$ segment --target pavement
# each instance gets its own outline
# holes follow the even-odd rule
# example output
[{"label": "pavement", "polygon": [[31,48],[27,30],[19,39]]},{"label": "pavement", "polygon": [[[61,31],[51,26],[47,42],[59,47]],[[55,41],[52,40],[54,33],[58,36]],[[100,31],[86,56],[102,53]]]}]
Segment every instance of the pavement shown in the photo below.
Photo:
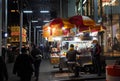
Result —
[{"label": "pavement", "polygon": [[[105,74],[104,72],[101,76],[97,76],[97,74],[83,73],[81,72],[79,77],[70,77],[73,76],[73,73],[70,73],[66,71],[66,67],[65,69],[62,70],[64,71],[59,71],[59,68],[54,68],[53,69],[54,65],[53,66],[47,58],[47,60],[43,59],[45,60],[42,60],[42,62],[40,66],[40,70],[39,81],[106,81],[105,78]],[[7,67],[9,76],[9,80],[7,81],[19,81],[19,77],[17,77],[17,75],[12,74],[13,64],[14,63],[7,63]],[[35,81],[35,79],[33,76],[31,81]]]}]

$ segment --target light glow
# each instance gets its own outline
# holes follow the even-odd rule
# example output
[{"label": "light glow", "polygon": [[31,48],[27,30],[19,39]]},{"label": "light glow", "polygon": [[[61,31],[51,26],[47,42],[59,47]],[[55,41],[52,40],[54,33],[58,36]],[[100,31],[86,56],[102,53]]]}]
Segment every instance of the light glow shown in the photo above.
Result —
[{"label": "light glow", "polygon": [[43,22],[48,23],[49,21],[48,20],[44,20]]},{"label": "light glow", "polygon": [[33,11],[23,11],[23,13],[33,13]]},{"label": "light glow", "polygon": [[97,37],[93,37],[93,40],[98,40]]},{"label": "light glow", "polygon": [[41,28],[41,26],[36,26],[36,28]]},{"label": "light glow", "polygon": [[39,22],[37,20],[33,20],[32,23]]},{"label": "light glow", "polygon": [[64,26],[63,28],[62,26],[62,30],[65,30]]},{"label": "light glow", "polygon": [[74,41],[81,41],[80,38],[76,37],[74,37]]},{"label": "light glow", "polygon": [[54,37],[53,39],[56,41],[61,41],[62,38],[60,37]]},{"label": "light glow", "polygon": [[49,11],[40,11],[40,13],[49,13]]}]

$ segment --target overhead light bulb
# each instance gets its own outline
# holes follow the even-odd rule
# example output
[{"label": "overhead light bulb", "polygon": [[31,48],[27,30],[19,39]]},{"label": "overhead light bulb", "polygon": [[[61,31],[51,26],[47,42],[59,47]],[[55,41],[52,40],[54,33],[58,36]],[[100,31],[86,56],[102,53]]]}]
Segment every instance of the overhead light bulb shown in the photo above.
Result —
[{"label": "overhead light bulb", "polygon": [[32,20],[32,23],[39,22],[36,20]]},{"label": "overhead light bulb", "polygon": [[40,13],[49,13],[49,11],[40,11]]},{"label": "overhead light bulb", "polygon": [[48,23],[49,21],[48,20],[44,20],[43,22]]},{"label": "overhead light bulb", "polygon": [[31,11],[25,10],[27,11],[23,11],[23,13],[33,13],[33,11]]}]

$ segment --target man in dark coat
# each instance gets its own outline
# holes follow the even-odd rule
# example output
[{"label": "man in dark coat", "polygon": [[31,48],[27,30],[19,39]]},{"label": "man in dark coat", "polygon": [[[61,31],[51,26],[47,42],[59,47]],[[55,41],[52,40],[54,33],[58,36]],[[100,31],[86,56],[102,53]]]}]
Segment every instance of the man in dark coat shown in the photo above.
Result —
[{"label": "man in dark coat", "polygon": [[6,49],[3,45],[2,47],[2,55],[4,60],[7,60],[5,59],[6,55]]},{"label": "man in dark coat", "polygon": [[0,56],[0,81],[4,81],[5,78],[6,80],[7,81],[8,79],[8,74],[6,66],[5,61],[4,61],[2,56]]},{"label": "man in dark coat", "polygon": [[31,81],[31,79],[33,72],[34,71],[32,66],[33,60],[31,56],[25,53],[28,51],[24,48],[22,48],[22,54],[19,54],[17,58],[16,59],[13,69],[13,73],[18,75],[20,77],[21,81]]},{"label": "man in dark coat", "polygon": [[36,45],[33,45],[33,47],[31,53],[32,56],[34,60],[34,65],[35,73],[36,81],[38,81],[39,73],[39,69],[42,58],[42,54],[41,50],[36,47]]},{"label": "man in dark coat", "polygon": [[99,45],[97,40],[93,40],[92,44],[93,46],[91,50],[92,62],[94,67],[95,73],[96,71],[99,77],[101,74],[101,62],[100,58],[101,54],[100,56],[101,52],[101,46]]}]

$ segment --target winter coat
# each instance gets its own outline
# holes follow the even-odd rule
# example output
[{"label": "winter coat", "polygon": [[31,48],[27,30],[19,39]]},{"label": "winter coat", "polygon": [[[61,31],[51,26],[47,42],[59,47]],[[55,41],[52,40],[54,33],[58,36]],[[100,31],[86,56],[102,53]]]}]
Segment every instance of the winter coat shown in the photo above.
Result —
[{"label": "winter coat", "polygon": [[21,77],[24,76],[31,76],[32,75],[34,70],[33,69],[33,65],[32,67],[33,60],[31,56],[26,54],[19,54],[21,55],[17,55],[19,56],[17,57],[15,62],[14,65],[13,69],[13,73],[16,74]]},{"label": "winter coat", "polygon": [[99,57],[101,52],[101,48],[99,44],[97,44],[92,48],[91,53],[91,55],[94,57]]},{"label": "winter coat", "polygon": [[69,48],[71,49],[67,52],[66,57],[68,61],[76,61],[76,55],[79,54],[81,54],[75,50],[71,48]]},{"label": "winter coat", "polygon": [[33,56],[34,61],[39,60],[41,61],[42,59],[42,54],[41,50],[40,50],[37,48],[33,48],[33,50],[31,52],[32,58]]},{"label": "winter coat", "polygon": [[3,81],[5,77],[6,80],[8,80],[8,74],[5,62],[4,61],[2,56],[0,56],[0,81]]}]

